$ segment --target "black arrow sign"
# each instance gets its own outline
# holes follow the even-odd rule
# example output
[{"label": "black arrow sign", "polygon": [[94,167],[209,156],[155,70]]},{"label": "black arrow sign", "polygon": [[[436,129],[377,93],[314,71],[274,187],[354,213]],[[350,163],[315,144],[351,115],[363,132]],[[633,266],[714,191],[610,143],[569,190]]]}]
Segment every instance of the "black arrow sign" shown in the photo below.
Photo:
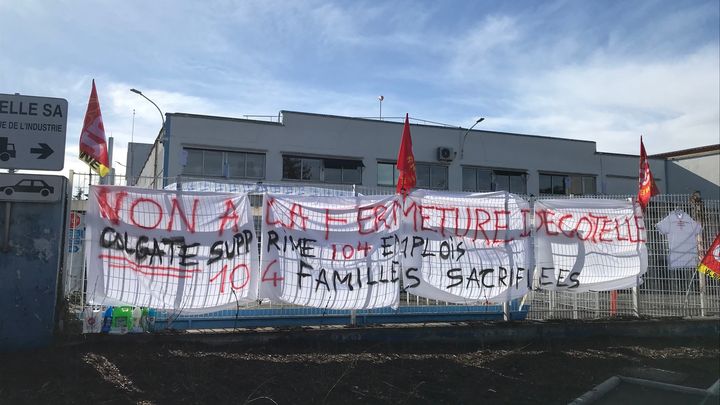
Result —
[{"label": "black arrow sign", "polygon": [[50,146],[45,143],[39,143],[37,144],[41,147],[39,148],[31,148],[30,151],[33,154],[39,154],[36,159],[45,159],[51,155],[54,151],[53,150]]}]

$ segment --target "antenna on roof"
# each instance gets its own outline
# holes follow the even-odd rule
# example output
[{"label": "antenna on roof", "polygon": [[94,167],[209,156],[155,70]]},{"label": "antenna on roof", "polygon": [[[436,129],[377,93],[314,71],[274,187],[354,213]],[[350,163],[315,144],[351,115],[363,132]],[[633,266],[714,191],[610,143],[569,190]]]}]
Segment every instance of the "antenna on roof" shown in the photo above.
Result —
[{"label": "antenna on roof", "polygon": [[378,97],[379,105],[379,119],[382,120],[382,103],[384,99],[384,97],[385,96],[381,95]]}]

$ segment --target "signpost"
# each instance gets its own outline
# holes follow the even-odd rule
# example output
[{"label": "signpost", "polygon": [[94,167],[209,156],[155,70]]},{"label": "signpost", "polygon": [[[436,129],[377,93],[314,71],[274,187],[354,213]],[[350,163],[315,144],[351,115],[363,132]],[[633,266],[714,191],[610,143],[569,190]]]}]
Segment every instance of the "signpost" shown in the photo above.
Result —
[{"label": "signpost", "polygon": [[[15,94],[0,94],[0,169],[8,169],[9,173],[0,173],[0,262],[4,271],[0,271],[0,313],[7,314],[0,329],[0,342],[4,348],[35,347],[50,344],[55,326],[57,277],[60,272],[66,214],[67,180],[62,176],[18,173],[17,170],[61,171],[64,165],[68,112],[68,101],[61,98],[40,97]],[[34,318],[29,318],[26,314],[33,314]]]},{"label": "signpost", "polygon": [[0,178],[0,201],[15,202],[34,202],[41,203],[58,201],[64,195],[63,182],[63,176],[28,174],[3,174]]},{"label": "signpost", "polygon": [[4,94],[0,94],[0,168],[7,169],[26,169],[58,171],[63,169],[67,126],[68,104],[67,100],[59,98],[54,98]]}]

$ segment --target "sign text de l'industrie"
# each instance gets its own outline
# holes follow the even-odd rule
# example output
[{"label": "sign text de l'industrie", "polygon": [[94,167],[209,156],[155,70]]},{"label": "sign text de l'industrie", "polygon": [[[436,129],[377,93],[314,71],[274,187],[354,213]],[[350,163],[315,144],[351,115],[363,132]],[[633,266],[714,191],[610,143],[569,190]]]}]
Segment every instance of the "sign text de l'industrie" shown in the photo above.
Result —
[{"label": "sign text de l'industrie", "polygon": [[64,158],[68,109],[68,103],[66,99],[4,94],[0,94],[0,168],[13,169],[63,170]]}]

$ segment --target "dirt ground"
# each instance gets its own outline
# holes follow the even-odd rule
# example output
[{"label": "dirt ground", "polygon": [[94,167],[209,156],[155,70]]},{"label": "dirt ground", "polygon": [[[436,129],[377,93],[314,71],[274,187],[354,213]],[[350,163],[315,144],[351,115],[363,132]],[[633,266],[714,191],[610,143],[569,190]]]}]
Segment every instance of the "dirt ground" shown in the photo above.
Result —
[{"label": "dirt ground", "polygon": [[619,374],[644,378],[661,375],[667,382],[706,389],[720,377],[720,352],[717,339],[705,340],[653,339],[649,340],[601,339],[469,347],[425,347],[417,342],[400,347],[387,345],[338,344],[321,350],[290,344],[277,344],[272,347],[244,346],[240,344],[210,345],[198,343],[124,341],[116,339],[29,352],[0,354],[0,403],[5,404],[252,404],[467,404],[490,403],[533,404],[565,404],[611,376]]}]

